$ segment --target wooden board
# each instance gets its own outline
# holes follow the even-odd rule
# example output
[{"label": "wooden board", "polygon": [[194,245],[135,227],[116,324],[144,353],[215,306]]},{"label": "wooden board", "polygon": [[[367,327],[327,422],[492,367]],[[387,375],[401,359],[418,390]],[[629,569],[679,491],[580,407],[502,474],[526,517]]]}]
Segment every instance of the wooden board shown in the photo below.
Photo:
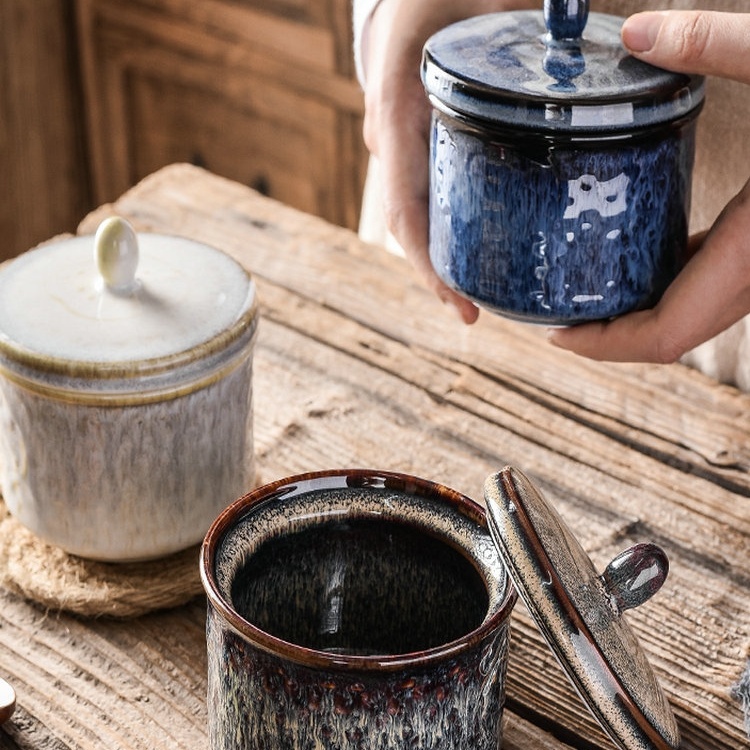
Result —
[{"label": "wooden board", "polygon": [[[88,233],[112,210],[126,216],[140,229],[182,234],[222,248],[249,268],[257,281],[262,316],[254,372],[257,455],[263,481],[302,471],[354,465],[407,471],[441,481],[480,500],[484,477],[510,462],[527,472],[554,503],[601,568],[621,549],[638,541],[655,541],[665,548],[673,566],[665,588],[639,610],[627,613],[674,707],[686,750],[735,750],[747,743],[741,709],[730,693],[743,668],[750,635],[750,517],[747,436],[750,397],[680,366],[611,365],[583,361],[547,346],[543,332],[484,314],[475,326],[466,328],[417,283],[404,261],[358,241],[354,234],[263,198],[247,188],[181,164],[155,174],[117,202],[90,216],[80,227]],[[5,730],[17,747],[205,747],[203,602],[129,623],[85,622],[55,613],[44,613],[6,596],[0,609],[0,667],[19,690],[21,711]],[[611,748],[569,684],[521,603],[514,612],[505,749]]]}]

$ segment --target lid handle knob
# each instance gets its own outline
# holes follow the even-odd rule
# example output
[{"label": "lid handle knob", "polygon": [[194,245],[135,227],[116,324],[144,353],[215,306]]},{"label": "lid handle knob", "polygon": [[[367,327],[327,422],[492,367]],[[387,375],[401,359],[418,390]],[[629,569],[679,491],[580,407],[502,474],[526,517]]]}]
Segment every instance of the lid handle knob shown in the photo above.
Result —
[{"label": "lid handle knob", "polygon": [[138,286],[135,276],[139,258],[139,252],[137,235],[131,224],[121,217],[114,216],[106,219],[100,224],[95,235],[94,248],[94,258],[102,283],[108,290],[117,294],[128,294],[133,292]]},{"label": "lid handle knob", "polygon": [[547,29],[554,40],[579,39],[582,35],[587,22],[589,10],[589,0],[544,0],[544,18]]},{"label": "lid handle knob", "polygon": [[667,576],[669,567],[668,558],[662,549],[655,544],[644,543],[635,545],[624,551],[612,560],[601,576],[606,590],[614,609],[619,612],[639,606],[653,596],[661,587]]}]

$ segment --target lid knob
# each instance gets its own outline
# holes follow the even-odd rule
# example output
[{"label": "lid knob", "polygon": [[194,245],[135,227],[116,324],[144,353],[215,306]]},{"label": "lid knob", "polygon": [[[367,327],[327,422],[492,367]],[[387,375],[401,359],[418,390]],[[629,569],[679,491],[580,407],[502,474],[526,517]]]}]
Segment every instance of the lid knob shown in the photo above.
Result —
[{"label": "lid knob", "polygon": [[544,0],[544,14],[545,24],[553,40],[577,39],[581,37],[587,22],[589,11],[589,0]]},{"label": "lid knob", "polygon": [[667,576],[669,568],[668,558],[662,549],[656,545],[648,543],[634,545],[614,558],[606,568],[601,577],[613,608],[618,613],[641,605],[655,594],[661,587]]},{"label": "lid knob", "polygon": [[673,712],[640,644],[622,611],[642,603],[658,590],[666,577],[668,565],[665,553],[654,544],[637,544],[615,558],[601,575],[563,518],[523,473],[512,467],[486,478],[485,489],[488,528],[512,581],[571,680],[604,729],[621,750],[677,750],[680,746],[679,730]]},{"label": "lid knob", "polygon": [[139,286],[135,277],[139,258],[139,252],[137,235],[131,224],[121,217],[114,216],[106,219],[100,224],[95,235],[94,248],[94,258],[102,283],[108,290],[117,294],[130,294]]}]

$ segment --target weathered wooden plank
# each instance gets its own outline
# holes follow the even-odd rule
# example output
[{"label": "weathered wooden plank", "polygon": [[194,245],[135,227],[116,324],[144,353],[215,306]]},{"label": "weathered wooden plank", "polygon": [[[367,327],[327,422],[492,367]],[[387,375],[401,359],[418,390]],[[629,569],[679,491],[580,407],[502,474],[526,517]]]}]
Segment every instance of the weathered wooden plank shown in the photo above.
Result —
[{"label": "weathered wooden plank", "polygon": [[[651,537],[670,553],[673,570],[665,590],[630,618],[673,702],[683,731],[685,748],[736,748],[746,742],[740,711],[728,693],[743,664],[744,647],[750,640],[749,487],[746,437],[750,398],[681,367],[617,366],[582,361],[544,345],[539,331],[488,316],[470,330],[460,325],[410,278],[403,262],[360,244],[353,235],[259,198],[238,186],[184,167],[164,171],[118,202],[116,208],[145,230],[176,231],[215,244],[241,260],[257,276],[264,317],[256,363],[256,426],[260,467],[264,479],[324,466],[366,464],[423,474],[478,497],[484,476],[507,462],[521,466],[539,482],[601,565],[628,543]],[[597,745],[604,743],[520,605],[514,616],[513,666],[509,679],[510,702]],[[90,231],[99,219],[94,215],[81,228]]]},{"label": "weathered wooden plank", "polygon": [[[261,471],[272,476],[337,465],[363,464],[393,468],[433,477],[478,497],[483,476],[508,461],[543,472],[550,451],[528,440],[521,424],[508,426],[508,420],[482,422],[482,417],[441,404],[415,385],[414,368],[388,376],[334,350],[306,351],[302,335],[288,332],[266,318],[264,329],[265,343],[256,368],[256,391],[259,399],[275,390],[287,394],[287,402],[273,410],[274,428],[258,427],[259,442],[271,433],[273,442],[260,448]],[[563,453],[556,457],[557,469],[550,484],[559,508],[601,565],[629,544],[655,538],[672,556],[672,573],[666,589],[640,611],[629,615],[683,721],[686,746],[699,735],[712,712],[731,713],[735,718],[728,737],[718,737],[713,746],[731,748],[742,736],[740,710],[730,697],[730,688],[739,675],[741,645],[747,641],[747,583],[739,567],[718,566],[713,555],[680,548],[659,525],[660,504],[643,493],[624,511],[594,501],[604,493],[606,500],[631,492],[624,477],[617,491],[614,478],[594,468],[584,467],[577,473]],[[510,696],[597,742],[602,740],[524,610],[518,607],[513,645],[515,669],[509,671]],[[580,483],[561,492],[557,477],[570,474]],[[349,338],[344,321],[338,328],[341,348]],[[275,365],[265,362],[263,356],[271,353],[282,361]],[[650,512],[653,518],[644,522],[638,518]],[[291,373],[279,383],[279,372]],[[723,642],[711,642],[719,632]],[[297,343],[284,344],[289,336]],[[323,307],[316,315],[326,317]]]},{"label": "weathered wooden plank", "polygon": [[[117,204],[146,227],[178,226],[191,236],[220,245],[263,277],[302,295],[346,311],[347,317],[373,322],[373,305],[377,305],[376,328],[389,337],[457,358],[504,383],[510,378],[532,398],[553,400],[556,408],[578,421],[589,421],[601,431],[613,434],[625,445],[636,438],[640,449],[681,467],[684,472],[704,476],[743,494],[750,494],[750,450],[745,437],[750,418],[750,397],[728,387],[717,387],[712,380],[681,366],[664,367],[590,362],[553,349],[543,342],[544,332],[534,327],[511,323],[485,313],[477,325],[467,328],[458,323],[415,280],[403,260],[389,255],[372,264],[372,254],[379,252],[322,221],[244,192],[241,186],[214,178],[208,191],[194,182],[166,201],[160,194],[166,172],[141,184],[137,200],[126,197]],[[282,242],[300,262],[289,264],[287,254],[275,252]],[[185,182],[192,168],[178,165],[172,175],[183,174]],[[610,385],[617,378],[616,392]]]}]

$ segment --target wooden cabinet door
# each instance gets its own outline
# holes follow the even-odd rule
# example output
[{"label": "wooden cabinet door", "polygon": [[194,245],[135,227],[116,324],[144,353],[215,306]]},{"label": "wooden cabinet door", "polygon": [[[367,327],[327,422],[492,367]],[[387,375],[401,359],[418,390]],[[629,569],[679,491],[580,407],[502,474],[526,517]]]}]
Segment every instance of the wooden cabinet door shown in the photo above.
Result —
[{"label": "wooden cabinet door", "polygon": [[363,96],[355,79],[351,59],[349,4],[334,0],[128,0],[78,0],[78,22],[94,190],[97,203],[111,200],[144,176],[169,163],[187,161],[250,186],[277,199],[341,225],[356,229],[367,158],[361,135]]},{"label": "wooden cabinet door", "polygon": [[85,213],[93,207],[88,186],[75,48],[73,43],[75,26],[72,4],[65,0],[0,0],[0,261],[12,257],[57,234],[73,231]]}]

